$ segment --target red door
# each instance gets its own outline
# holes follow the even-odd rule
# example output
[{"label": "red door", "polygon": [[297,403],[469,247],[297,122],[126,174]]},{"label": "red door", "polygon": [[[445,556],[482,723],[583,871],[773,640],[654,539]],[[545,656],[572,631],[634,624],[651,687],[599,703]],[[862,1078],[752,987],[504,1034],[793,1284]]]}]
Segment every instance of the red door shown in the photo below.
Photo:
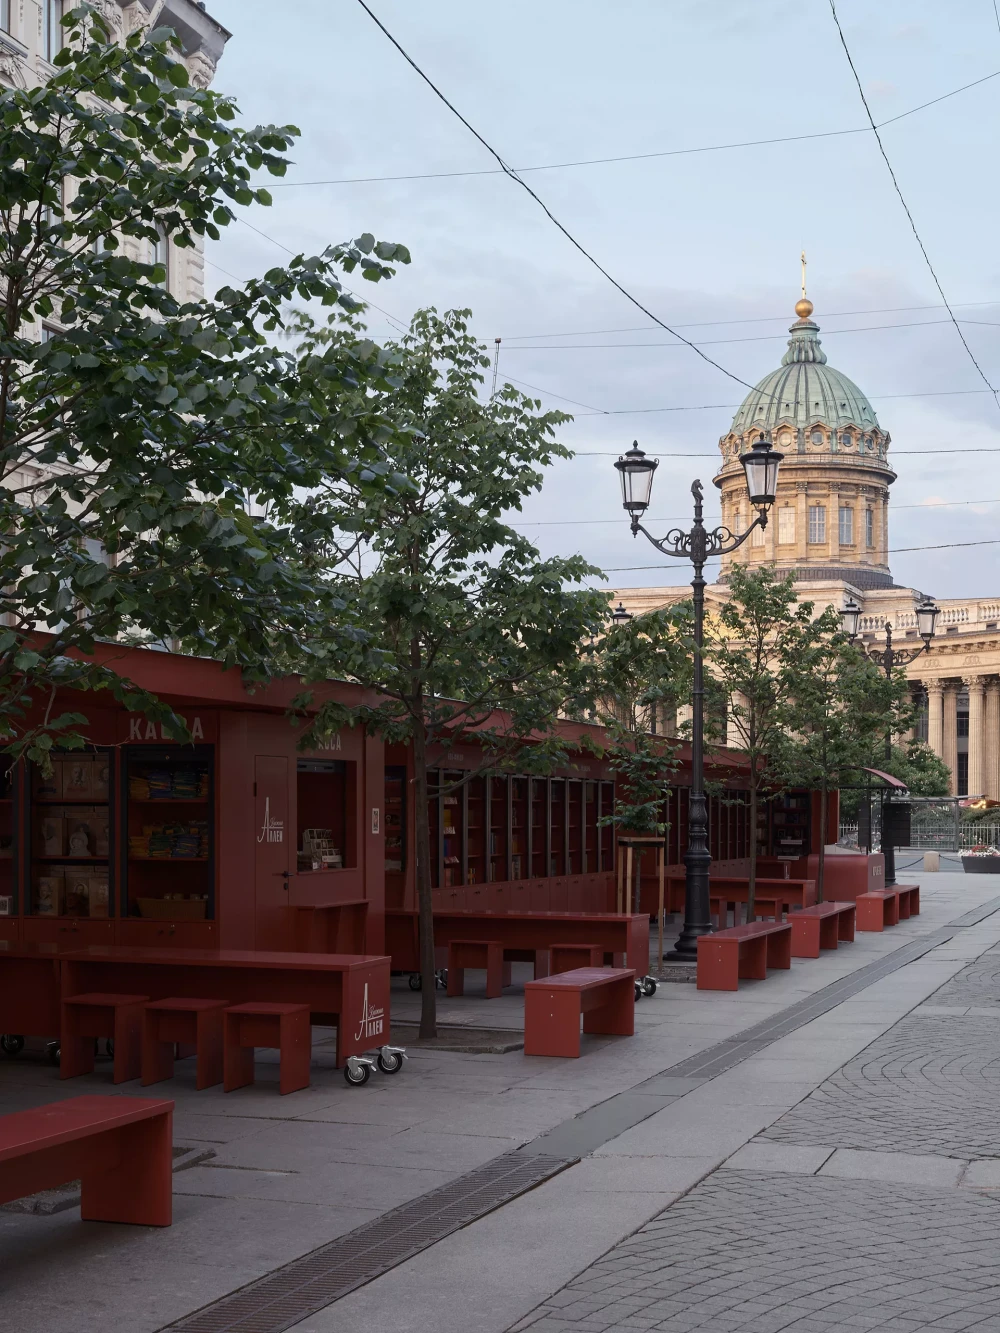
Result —
[{"label": "red door", "polygon": [[292,836],[289,826],[288,791],[288,761],[287,757],[259,755],[255,757],[255,947],[259,950],[280,950],[291,948],[292,931],[291,914],[289,910]]}]

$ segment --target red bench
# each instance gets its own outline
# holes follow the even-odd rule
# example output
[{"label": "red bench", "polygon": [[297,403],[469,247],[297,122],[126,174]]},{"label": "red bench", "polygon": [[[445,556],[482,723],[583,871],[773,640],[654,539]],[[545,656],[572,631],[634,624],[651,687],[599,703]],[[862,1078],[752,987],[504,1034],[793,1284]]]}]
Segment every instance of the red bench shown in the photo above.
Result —
[{"label": "red bench", "polygon": [[447,966],[448,970],[447,989],[448,996],[464,995],[464,974],[466,968],[484,969],[486,973],[486,998],[500,998],[504,984],[510,984],[510,963],[504,964],[502,944],[496,941],[470,940],[450,940],[447,947]]},{"label": "red bench", "polygon": [[173,997],[145,1004],[143,1012],[141,1061],[142,1085],[147,1086],[171,1078],[174,1071],[174,1044],[194,1045],[196,1057],[196,1089],[200,1091],[223,1081],[223,1014],[228,1001]]},{"label": "red bench", "polygon": [[899,893],[893,889],[880,889],[858,895],[856,901],[858,930],[865,932],[880,932],[899,923]]},{"label": "red bench", "polygon": [[778,921],[772,922],[760,921],[737,926],[697,938],[697,989],[738,990],[738,979],[765,980],[768,967],[786,969],[791,967],[791,924]]},{"label": "red bench", "polygon": [[225,1009],[224,1064],[224,1091],[229,1092],[254,1083],[254,1048],[265,1047],[279,1049],[279,1091],[283,1095],[307,1088],[310,1081],[311,1041],[310,1009],[307,1004],[251,1002]]},{"label": "red bench", "polygon": [[840,941],[851,942],[855,937],[856,903],[824,902],[790,914],[789,921],[792,929],[791,942],[791,955],[796,958],[819,958],[821,949],[836,950]]},{"label": "red bench", "polygon": [[0,1117],[0,1204],[80,1179],[82,1220],[169,1227],[172,1219],[172,1101],[116,1096],[87,1095]]},{"label": "red bench", "polygon": [[590,1034],[613,1035],[634,1035],[635,973],[633,969],[582,968],[525,983],[525,1055],[551,1056],[575,1058],[580,1056],[580,1021],[583,1016],[583,1032]]},{"label": "red bench", "polygon": [[898,896],[899,906],[899,920],[907,919],[920,914],[920,891],[918,885],[897,885],[892,886]]}]

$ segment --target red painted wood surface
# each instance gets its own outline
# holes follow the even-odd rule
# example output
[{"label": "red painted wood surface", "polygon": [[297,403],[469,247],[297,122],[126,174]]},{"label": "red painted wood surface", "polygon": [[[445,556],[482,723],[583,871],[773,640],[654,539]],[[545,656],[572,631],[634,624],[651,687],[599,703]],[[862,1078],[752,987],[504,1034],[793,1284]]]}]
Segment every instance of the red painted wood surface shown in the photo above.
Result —
[{"label": "red painted wood surface", "polygon": [[279,1052],[279,1092],[284,1095],[309,1087],[310,1078],[311,1042],[310,1014],[308,1005],[253,1002],[230,1007],[225,1010],[224,1047],[224,1091],[229,1092],[254,1083],[254,1049],[260,1047],[276,1048]]},{"label": "red painted wood surface", "polygon": [[452,997],[464,994],[464,973],[467,968],[486,970],[486,998],[499,998],[502,993],[504,978],[503,946],[499,941],[477,940],[451,940],[447,947],[447,966],[448,970],[447,995]]},{"label": "red painted wood surface", "polygon": [[789,914],[789,922],[792,927],[791,954],[797,958],[819,958],[821,950],[835,950],[840,942],[851,942],[855,939],[856,917],[856,905],[852,903],[826,902]]},{"label": "red painted wood surface", "polygon": [[[625,955],[627,966],[644,976],[649,970],[649,917],[641,913],[629,916],[605,913],[543,912],[521,913],[509,912],[493,914],[465,911],[435,911],[434,916],[435,944],[444,949],[452,939],[497,940],[508,950],[547,951],[556,943],[582,943],[601,948],[606,953]],[[417,913],[389,911],[386,915],[386,938],[394,970],[419,971]]]},{"label": "red painted wood surface", "polygon": [[172,1184],[172,1101],[130,1097],[87,1095],[0,1117],[0,1204],[81,1179],[81,1219],[151,1226],[171,1225]]},{"label": "red painted wood surface", "polygon": [[111,1040],[114,1046],[113,1083],[119,1083],[139,1078],[141,1070],[141,1025],[143,1004],[149,998],[146,994],[92,991],[85,993],[69,992],[63,997],[60,1036],[60,1078],[67,1079],[93,1071],[95,1058],[94,1053],[95,1037]]},{"label": "red painted wood surface", "polygon": [[525,1056],[534,1055],[576,1058],[580,1053],[580,1020],[582,1015],[584,1033],[606,1035],[634,1035],[634,995],[635,971],[631,969],[581,968],[525,984]]},{"label": "red painted wood surface", "polygon": [[858,895],[856,901],[857,919],[857,930],[864,932],[880,932],[899,923],[899,894],[893,889],[880,889]]},{"label": "red painted wood surface", "polygon": [[144,1087],[172,1078],[174,1070],[174,1053],[176,1045],[193,1046],[196,1059],[196,1090],[203,1090],[223,1081],[223,1014],[227,1004],[224,1000],[172,997],[144,1004],[142,1017],[141,1078]]},{"label": "red painted wood surface", "polygon": [[57,1039],[60,1029],[60,952],[55,945],[16,945],[4,941],[0,946],[0,1032]]},{"label": "red painted wood surface", "polygon": [[[370,904],[366,899],[343,902],[318,903],[311,905],[294,905],[289,908],[293,921],[293,947],[304,952],[357,953],[364,954]],[[384,912],[381,932],[384,939]]]},{"label": "red painted wood surface", "polygon": [[791,967],[791,924],[778,922],[753,922],[699,937],[697,949],[697,989],[737,991],[739,979],[765,980],[768,967],[786,969]]},{"label": "red painted wood surface", "polygon": [[340,1068],[348,1056],[370,1050],[390,1040],[389,957],[229,950],[140,949],[111,946],[85,950],[62,959],[64,994],[96,990],[115,991],[139,991],[157,1000],[174,996],[225,999],[231,1004],[266,1001],[309,1005],[313,1023],[337,1026],[337,1064]]}]

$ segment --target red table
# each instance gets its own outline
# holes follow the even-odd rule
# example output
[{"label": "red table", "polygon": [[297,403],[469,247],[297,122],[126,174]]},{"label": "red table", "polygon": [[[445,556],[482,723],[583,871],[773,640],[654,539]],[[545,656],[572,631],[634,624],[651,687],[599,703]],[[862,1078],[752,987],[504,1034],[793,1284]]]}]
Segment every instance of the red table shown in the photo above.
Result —
[{"label": "red table", "polygon": [[[622,915],[611,913],[438,911],[434,913],[435,947],[444,948],[453,940],[501,942],[506,953],[522,952],[526,957],[559,944],[590,944],[608,953],[625,955],[627,967],[644,977],[649,971],[649,918],[647,914]],[[386,915],[386,944],[395,970],[419,971],[418,921],[416,912],[388,911]]]},{"label": "red table", "polygon": [[60,964],[66,953],[53,945],[34,944],[18,945],[4,940],[0,945],[0,1032],[57,1039],[60,1031]]},{"label": "red table", "polygon": [[299,952],[261,952],[236,950],[160,949],[113,945],[85,948],[61,956],[63,996],[93,992],[135,993],[159,1000],[170,997],[224,999],[233,1005],[263,1001],[309,1004],[313,1024],[337,1026],[336,1065],[341,1068],[347,1058],[389,1042],[390,960],[387,956],[336,955]]}]

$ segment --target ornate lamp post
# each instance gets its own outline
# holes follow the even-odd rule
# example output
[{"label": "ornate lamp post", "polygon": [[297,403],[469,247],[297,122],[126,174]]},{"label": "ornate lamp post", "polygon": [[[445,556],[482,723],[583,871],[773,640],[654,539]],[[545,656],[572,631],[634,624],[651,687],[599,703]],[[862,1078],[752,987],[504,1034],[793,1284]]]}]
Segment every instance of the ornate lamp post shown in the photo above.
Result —
[{"label": "ornate lamp post", "polygon": [[738,458],[744,468],[751,505],[757,509],[757,516],[742,535],[735,535],[723,526],[708,532],[703,523],[703,491],[699,479],[690,486],[694,501],[694,524],[688,533],[676,528],[658,541],[639,522],[649,505],[653,476],[659,461],[647,458],[636,442],[615,464],[621,478],[623,506],[630,516],[633,537],[641,531],[662,554],[692,561],[694,569],[692,582],[694,609],[694,665],[692,735],[692,772],[687,851],[685,855],[686,877],[685,916],[682,931],[671,956],[679,961],[696,961],[698,937],[711,933],[709,890],[710,856],[707,837],[707,810],[704,788],[703,736],[704,730],[703,626],[704,610],[704,565],[709,558],[731,552],[744,543],[754,529],[767,527],[767,512],[776,497],[778,471],[783,455],[773,450],[763,433],[751,449]]},{"label": "ornate lamp post", "polygon": [[[928,649],[935,634],[936,620],[940,610],[928,596],[916,609],[917,626],[922,642],[919,647],[899,649],[892,646],[892,624],[886,619],[884,626],[886,641],[884,649],[875,645],[861,648],[865,655],[883,668],[887,679],[891,677],[894,669],[907,665]],[[840,613],[843,630],[853,644],[859,629],[861,607],[850,597]],[[885,881],[888,886],[895,883],[894,847],[883,837],[883,854],[885,861]],[[885,747],[886,772],[892,761],[892,730],[886,732]]]}]

